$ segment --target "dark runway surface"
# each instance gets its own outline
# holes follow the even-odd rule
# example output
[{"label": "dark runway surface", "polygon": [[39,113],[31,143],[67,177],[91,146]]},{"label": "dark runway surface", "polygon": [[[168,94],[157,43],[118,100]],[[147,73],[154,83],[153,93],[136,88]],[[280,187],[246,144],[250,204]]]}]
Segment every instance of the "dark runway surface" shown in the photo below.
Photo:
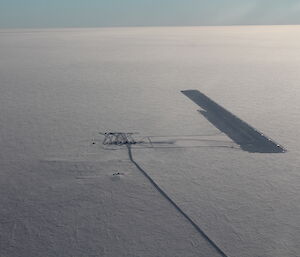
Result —
[{"label": "dark runway surface", "polygon": [[185,91],[180,91],[203,109],[198,111],[217,128],[224,133],[236,143],[244,150],[249,152],[256,153],[282,153],[286,151],[283,147],[278,144],[267,137],[265,135],[243,121],[209,98],[205,95],[197,90],[183,90]]}]

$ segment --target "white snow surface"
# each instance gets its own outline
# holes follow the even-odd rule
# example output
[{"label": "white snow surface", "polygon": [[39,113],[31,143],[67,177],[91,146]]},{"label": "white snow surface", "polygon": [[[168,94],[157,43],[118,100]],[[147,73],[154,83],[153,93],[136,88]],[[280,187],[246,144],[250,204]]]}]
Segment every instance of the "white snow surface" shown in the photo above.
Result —
[{"label": "white snow surface", "polygon": [[[102,143],[103,137],[97,132],[122,131],[139,133],[138,137],[153,136],[171,138],[191,135],[191,143],[152,148],[133,146],[132,151],[134,159],[172,200],[186,213],[228,257],[291,257],[300,255],[300,26],[243,26],[239,27],[193,27],[62,29],[32,30],[0,30],[0,257],[31,256],[40,257],[91,256],[111,257],[136,256],[220,256],[216,250],[191,224],[144,176],[129,159],[127,147],[104,149]],[[179,91],[188,89],[199,90],[237,116],[285,147],[288,152],[279,154],[248,153],[236,148],[229,138],[222,134],[197,111],[199,107]],[[193,140],[198,134],[206,139],[195,144]]]}]

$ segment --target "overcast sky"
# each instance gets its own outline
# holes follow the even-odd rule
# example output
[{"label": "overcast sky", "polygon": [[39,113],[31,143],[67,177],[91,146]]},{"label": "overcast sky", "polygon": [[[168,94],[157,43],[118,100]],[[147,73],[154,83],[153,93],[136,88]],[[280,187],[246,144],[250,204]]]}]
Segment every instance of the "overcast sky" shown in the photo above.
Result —
[{"label": "overcast sky", "polygon": [[162,26],[209,25],[235,25],[268,24],[300,24],[300,0],[0,0],[0,28],[9,28],[72,27],[126,26]]}]

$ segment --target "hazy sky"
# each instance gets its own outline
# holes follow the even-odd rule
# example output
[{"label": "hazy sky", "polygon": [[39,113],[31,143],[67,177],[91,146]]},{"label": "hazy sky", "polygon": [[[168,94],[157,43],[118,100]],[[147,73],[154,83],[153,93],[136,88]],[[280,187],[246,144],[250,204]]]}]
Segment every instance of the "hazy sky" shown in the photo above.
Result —
[{"label": "hazy sky", "polygon": [[161,26],[176,25],[180,26],[189,25],[225,25],[248,24],[300,24],[300,0],[0,0],[0,28],[43,27],[86,27],[109,26]]}]

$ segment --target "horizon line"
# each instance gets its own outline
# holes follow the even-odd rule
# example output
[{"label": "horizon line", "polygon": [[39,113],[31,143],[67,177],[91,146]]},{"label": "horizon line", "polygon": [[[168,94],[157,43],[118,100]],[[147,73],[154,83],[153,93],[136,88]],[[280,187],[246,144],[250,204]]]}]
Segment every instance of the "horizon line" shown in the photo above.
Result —
[{"label": "horizon line", "polygon": [[299,24],[242,24],[220,25],[135,25],[129,26],[125,25],[107,26],[80,26],[50,27],[0,27],[0,30],[31,30],[50,29],[48,30],[57,29],[98,29],[125,28],[168,28],[168,27],[172,28],[181,27],[179,28],[190,27],[271,27],[278,26],[282,27],[291,26],[300,26],[300,22]]}]

